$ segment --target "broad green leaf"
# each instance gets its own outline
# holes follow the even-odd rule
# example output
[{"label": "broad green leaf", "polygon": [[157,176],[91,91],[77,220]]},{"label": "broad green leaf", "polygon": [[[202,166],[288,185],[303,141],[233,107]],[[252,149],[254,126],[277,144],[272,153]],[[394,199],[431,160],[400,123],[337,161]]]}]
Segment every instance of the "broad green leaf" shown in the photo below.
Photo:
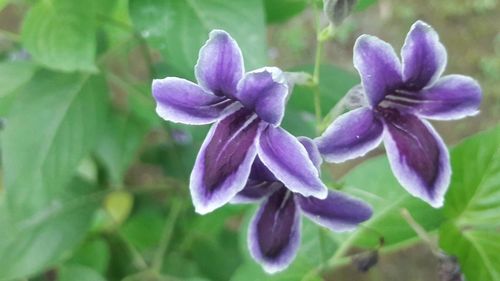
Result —
[{"label": "broad green leaf", "polygon": [[76,74],[58,74],[45,71],[36,73],[31,81],[21,88],[18,96],[7,118],[7,124],[2,136],[2,150],[7,200],[10,209],[15,217],[26,217],[47,206],[58,194],[62,192],[72,177],[80,161],[85,157],[95,144],[101,131],[101,125],[105,119],[107,96],[106,85],[102,78]]},{"label": "broad green leaf", "polygon": [[[123,185],[123,178],[124,174],[131,164],[135,157],[138,149],[148,129],[147,126],[142,125],[130,115],[126,116],[115,111],[114,113],[109,115],[106,124],[106,128],[98,144],[96,153],[98,158],[105,166],[109,174],[109,178],[112,184],[119,185]],[[155,114],[152,110],[149,114]]]},{"label": "broad green leaf", "polygon": [[63,281],[72,281],[76,280],[81,281],[107,281],[104,277],[97,272],[91,268],[79,265],[66,265],[58,269],[58,279],[56,280]]},{"label": "broad green leaf", "polygon": [[130,0],[130,12],[133,23],[151,45],[159,50],[166,61],[170,64],[181,74],[187,77],[193,77],[193,69],[197,59],[200,48],[208,38],[209,32],[213,29],[223,29],[230,33],[242,49],[245,60],[245,65],[249,69],[265,66],[267,56],[265,18],[262,0],[233,0],[229,1],[225,0]]},{"label": "broad green leaf", "polygon": [[22,30],[22,37],[23,45],[30,53],[36,61],[49,68],[68,72],[77,70],[91,72],[96,72],[97,69],[94,63],[96,48],[96,30],[95,15],[93,1],[45,0],[47,1],[38,1],[30,10],[24,20]]},{"label": "broad green leaf", "polygon": [[110,250],[108,245],[105,239],[101,238],[95,238],[84,243],[76,250],[72,257],[66,264],[71,264],[82,265],[90,268],[104,275],[109,265],[110,259]]},{"label": "broad green leaf", "polygon": [[479,134],[465,141],[454,149],[451,154],[453,174],[450,189],[445,199],[444,213],[448,221],[440,229],[440,246],[449,253],[458,257],[461,268],[468,280],[480,281],[495,280],[500,280],[500,177],[500,126],[494,129]]},{"label": "broad green leaf", "polygon": [[47,204],[36,212],[21,218],[7,209],[6,201],[0,202],[0,256],[3,260],[0,264],[0,280],[10,280],[18,278],[27,277],[40,272],[47,268],[56,264],[69,254],[74,247],[82,240],[90,226],[92,215],[97,206],[101,196],[96,192],[94,187],[81,181],[74,180],[67,186],[66,190],[55,197]]},{"label": "broad green leaf", "polygon": [[131,216],[121,227],[120,232],[123,237],[141,252],[149,251],[156,248],[161,238],[161,235],[164,223],[164,216],[160,210],[153,208],[143,208]]},{"label": "broad green leaf", "polygon": [[401,215],[401,209],[406,208],[418,223],[428,231],[436,231],[443,219],[441,209],[434,209],[424,202],[408,194],[399,184],[393,175],[386,157],[381,156],[366,161],[357,167],[343,179],[345,186],[342,190],[364,200],[373,207],[373,216],[353,233],[348,234],[354,236],[354,245],[362,247],[375,248],[378,244],[379,235],[382,235],[385,241],[385,245],[395,247],[406,243],[417,238],[415,231],[411,228]]},{"label": "broad green leaf", "polygon": [[15,96],[16,90],[29,80],[33,75],[36,69],[32,63],[18,61],[0,62],[0,85],[3,85],[0,89],[0,115],[4,116],[9,110],[12,103],[15,99],[16,95]]},{"label": "broad green leaf", "polygon": [[276,23],[283,22],[297,15],[304,10],[307,6],[309,2],[308,0],[264,0],[266,15],[266,21],[269,23]]}]

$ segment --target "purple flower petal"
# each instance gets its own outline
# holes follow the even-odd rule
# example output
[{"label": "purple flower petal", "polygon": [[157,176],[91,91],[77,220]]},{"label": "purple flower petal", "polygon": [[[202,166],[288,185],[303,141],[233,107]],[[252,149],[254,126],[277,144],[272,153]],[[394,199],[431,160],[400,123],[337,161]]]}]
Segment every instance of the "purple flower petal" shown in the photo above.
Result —
[{"label": "purple flower petal", "polygon": [[272,67],[267,67],[247,73],[238,85],[238,90],[235,97],[247,108],[256,112],[261,119],[273,125],[279,125],[283,119],[286,99],[288,92],[288,87],[282,73],[278,68]]},{"label": "purple flower petal", "polygon": [[198,61],[195,67],[195,73],[198,83],[203,87],[211,91],[216,95],[221,96],[233,97],[236,91],[238,81],[243,77],[244,71],[244,65],[241,51],[236,41],[226,32],[222,30],[214,30],[210,32],[209,38],[203,47],[200,49]]},{"label": "purple flower petal", "polygon": [[297,196],[297,201],[301,209],[306,216],[318,224],[337,232],[348,231],[353,230],[358,224],[367,220],[372,216],[372,208],[364,202],[346,195],[340,192],[333,191],[329,191],[327,198],[322,200],[312,197]]},{"label": "purple flower petal", "polygon": [[482,95],[480,85],[473,79],[469,77],[460,75],[451,75],[442,77],[432,87],[422,90],[417,96],[423,101],[416,106],[416,113],[423,117],[439,120],[444,120],[459,119],[468,116],[474,115],[478,113]]},{"label": "purple flower petal", "polygon": [[417,21],[412,26],[410,31],[407,36],[403,47],[401,51],[403,70],[403,77],[406,85],[409,90],[419,90],[435,82],[442,74],[446,65],[447,57],[446,49],[439,40],[439,36],[433,28],[427,24],[421,21]]},{"label": "purple flower petal", "polygon": [[320,171],[320,167],[322,163],[322,158],[317,146],[316,145],[313,140],[307,137],[298,137],[299,142],[303,145],[307,152],[310,159],[317,169],[319,171]]},{"label": "purple flower petal", "polygon": [[207,92],[197,85],[187,80],[173,77],[168,77],[164,79],[153,79],[152,88],[153,95],[157,103],[156,107],[156,111],[159,116],[168,121],[189,124],[206,124],[211,123],[223,116],[237,109],[237,104],[225,98],[216,96]]},{"label": "purple flower petal", "polygon": [[234,204],[248,203],[252,203],[256,202],[269,195],[273,193],[279,189],[284,187],[282,183],[275,181],[265,181],[259,180],[249,179],[244,189],[237,193],[230,202]]},{"label": "purple flower petal", "polygon": [[402,84],[401,68],[401,64],[392,46],[376,37],[368,35],[362,35],[357,40],[354,47],[354,65],[360,74],[363,87],[369,103],[373,106],[378,105],[386,95],[391,93]]},{"label": "purple flower petal", "polygon": [[393,171],[400,184],[412,195],[420,198],[436,208],[442,206],[444,199],[444,195],[448,187],[450,181],[451,171],[449,160],[449,155],[445,145],[439,136],[428,122],[413,115],[403,115],[394,110],[392,113],[385,118],[387,131],[384,135],[384,140],[387,153],[390,164]]},{"label": "purple flower petal", "polygon": [[377,147],[381,142],[383,130],[383,123],[374,114],[370,108],[366,107],[354,110],[342,115],[334,121],[320,137],[315,140],[321,154],[325,157],[326,161],[338,163],[361,156]]},{"label": "purple flower petal", "polygon": [[240,110],[230,115],[213,126],[209,132],[201,148],[196,160],[190,179],[190,189],[196,212],[203,214],[210,212],[230,201],[234,195],[243,189],[251,171],[251,166],[256,156],[257,151],[256,144],[261,132],[261,126],[258,118],[244,109]]},{"label": "purple flower petal", "polygon": [[265,164],[278,180],[282,182],[291,191],[299,193],[305,196],[313,196],[324,199],[327,195],[327,189],[320,179],[318,171],[309,157],[307,151],[301,143],[293,136],[281,128],[276,128],[269,126],[261,133],[260,142],[258,146],[258,154],[261,161]]},{"label": "purple flower petal", "polygon": [[269,273],[273,273],[283,270],[292,262],[296,255],[300,242],[300,232],[301,224],[300,215],[292,193],[284,188],[271,195],[261,206],[253,218],[249,227],[248,240],[248,244],[251,256],[262,265],[265,271]]}]

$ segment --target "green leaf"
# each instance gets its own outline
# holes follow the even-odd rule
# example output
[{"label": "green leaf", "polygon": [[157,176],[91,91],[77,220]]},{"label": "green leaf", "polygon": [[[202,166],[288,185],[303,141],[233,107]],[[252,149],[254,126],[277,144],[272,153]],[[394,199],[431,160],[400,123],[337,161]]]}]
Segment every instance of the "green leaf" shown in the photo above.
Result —
[{"label": "green leaf", "polygon": [[482,281],[493,280],[500,280],[500,232],[500,126],[494,129],[479,134],[465,141],[454,149],[451,154],[453,175],[449,191],[446,196],[444,212],[448,222],[440,228],[440,245],[447,252],[458,257],[461,268],[468,280]]},{"label": "green leaf", "polygon": [[382,156],[364,162],[347,175],[344,179],[345,186],[342,190],[364,200],[373,207],[373,216],[353,233],[349,234],[354,241],[354,245],[369,248],[375,248],[379,242],[379,235],[383,235],[385,242],[385,246],[399,247],[418,238],[415,232],[408,224],[401,215],[401,209],[406,208],[418,223],[428,231],[434,231],[438,228],[443,219],[441,209],[434,209],[424,202],[418,199],[413,197],[402,188],[393,175],[386,157]]},{"label": "green leaf", "polygon": [[266,21],[269,23],[276,23],[283,22],[297,15],[303,11],[307,7],[308,1],[306,0],[264,0],[266,15]]},{"label": "green leaf", "polygon": [[3,10],[4,7],[8,4],[9,0],[0,0],[0,11]]},{"label": "green leaf", "polygon": [[30,276],[58,263],[82,240],[90,226],[93,212],[97,208],[100,195],[95,193],[95,187],[80,181],[73,181],[67,187],[66,191],[62,193],[36,212],[19,219],[16,215],[8,210],[4,200],[0,205],[0,255],[2,259],[0,266],[0,280],[8,280]]},{"label": "green leaf", "polygon": [[16,90],[29,80],[33,75],[36,69],[32,63],[18,61],[0,62],[0,85],[3,85],[0,89],[0,115],[4,115],[7,114],[16,96],[15,94]]},{"label": "green leaf", "polygon": [[134,159],[148,128],[136,120],[130,115],[126,116],[117,112],[109,115],[104,132],[97,146],[96,152],[98,157],[107,169],[111,183],[119,186],[123,184],[123,178],[124,174]]},{"label": "green leaf", "polygon": [[91,240],[87,241],[78,248],[71,259],[66,263],[69,264],[82,265],[92,269],[104,275],[109,265],[110,259],[110,251],[109,246],[105,240],[101,238],[96,238]]},{"label": "green leaf", "polygon": [[94,61],[96,49],[96,28],[93,1],[46,0],[37,2],[28,13],[23,23],[22,32],[22,39],[24,47],[27,49],[36,61],[49,68],[68,72],[77,70],[91,72],[97,71]]},{"label": "green leaf", "polygon": [[105,281],[107,280],[97,272],[91,268],[79,265],[68,265],[60,268],[58,272],[58,281],[74,281],[76,277],[78,281]]},{"label": "green leaf", "polygon": [[130,12],[132,20],[136,27],[151,45],[159,50],[166,60],[182,75],[192,78],[194,66],[196,62],[200,48],[208,38],[209,32],[213,29],[223,29],[230,33],[238,43],[242,50],[247,68],[252,69],[264,66],[267,59],[266,34],[264,8],[261,0],[230,0],[130,0]]},{"label": "green leaf", "polygon": [[7,202],[12,213],[17,217],[26,217],[47,206],[58,194],[62,192],[72,177],[79,163],[88,153],[97,141],[106,112],[107,92],[105,82],[101,77],[92,77],[75,74],[58,74],[45,71],[36,73],[31,81],[21,88],[18,96],[7,118],[6,128],[3,134],[2,148]]}]

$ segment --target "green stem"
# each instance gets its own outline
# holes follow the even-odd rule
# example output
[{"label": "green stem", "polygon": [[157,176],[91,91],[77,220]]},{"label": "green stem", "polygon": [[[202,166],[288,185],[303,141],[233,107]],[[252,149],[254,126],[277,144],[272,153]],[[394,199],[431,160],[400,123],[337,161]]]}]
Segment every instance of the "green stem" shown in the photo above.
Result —
[{"label": "green stem", "polygon": [[173,199],[170,213],[167,217],[163,231],[163,235],[158,250],[157,250],[153,259],[151,269],[152,267],[153,272],[160,273],[163,262],[164,257],[169,245],[177,219],[182,209],[182,201],[174,200]]}]

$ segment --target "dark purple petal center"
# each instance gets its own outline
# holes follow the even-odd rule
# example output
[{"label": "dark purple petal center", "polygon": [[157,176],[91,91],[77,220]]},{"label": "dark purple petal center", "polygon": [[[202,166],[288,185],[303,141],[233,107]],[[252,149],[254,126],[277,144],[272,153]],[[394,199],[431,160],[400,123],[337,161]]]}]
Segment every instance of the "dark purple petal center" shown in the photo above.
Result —
[{"label": "dark purple petal center", "polygon": [[[402,114],[397,110],[389,108],[378,109],[378,112],[383,115],[388,130],[394,140],[400,155],[400,162],[405,163],[413,170],[418,172],[418,175],[427,187],[433,187],[438,175],[441,153],[436,139],[422,121],[416,116],[409,114]],[[428,193],[432,195],[433,189],[427,189]]]},{"label": "dark purple petal center", "polygon": [[210,142],[207,146],[204,160],[206,169],[203,179],[206,188],[207,196],[224,181],[227,177],[236,171],[244,159],[249,147],[253,144],[258,131],[260,120],[255,114],[245,109],[241,109],[221,121],[218,125]]},{"label": "dark purple petal center", "polygon": [[270,196],[267,203],[264,206],[261,217],[257,224],[257,232],[259,239],[258,241],[261,251],[265,257],[272,259],[276,258],[281,255],[283,250],[286,249],[290,242],[293,227],[295,223],[296,212],[298,211],[295,203],[293,194],[285,188],[282,188]]}]

